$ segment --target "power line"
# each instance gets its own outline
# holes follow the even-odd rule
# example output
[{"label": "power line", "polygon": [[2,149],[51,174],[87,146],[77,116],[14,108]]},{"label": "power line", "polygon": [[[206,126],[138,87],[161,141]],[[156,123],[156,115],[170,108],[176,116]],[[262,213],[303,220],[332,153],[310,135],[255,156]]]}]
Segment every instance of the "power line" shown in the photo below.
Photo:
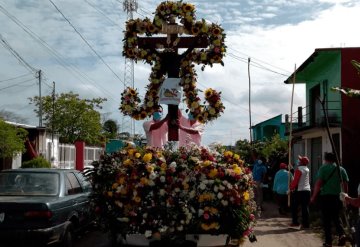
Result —
[{"label": "power line", "polygon": [[110,18],[101,10],[93,4],[86,0],[84,0],[84,1],[98,12],[102,15],[111,23],[117,26],[121,26],[119,24],[114,21]]},{"label": "power line", "polygon": [[76,28],[70,21],[61,11],[55,4],[52,0],[49,0],[50,2],[55,8],[69,24],[80,37],[94,53],[102,62],[119,80],[121,82],[125,85],[124,81],[117,75],[114,71],[104,60],[96,51],[90,44]]},{"label": "power line", "polygon": [[31,72],[35,72],[38,71],[34,68],[21,57],[11,46],[0,33],[0,39],[2,43],[3,46],[9,51],[10,51],[13,56],[27,69]]},{"label": "power line", "polygon": [[[29,81],[35,80],[33,79],[29,79],[15,84],[12,84],[12,85],[1,88],[0,87],[0,91],[10,88],[20,85]],[[34,86],[36,84],[35,82]]]},{"label": "power line", "polygon": [[9,81],[18,79],[19,78],[27,76],[33,73],[28,73],[26,74],[25,74],[15,77],[3,80],[0,80],[0,83]]},{"label": "power line", "polygon": [[30,29],[14,16],[10,14],[7,10],[0,5],[0,11],[4,14],[9,18],[25,32],[35,41],[42,46],[58,61],[60,65],[71,73],[72,73],[79,78],[81,83],[91,91],[92,91],[87,84],[86,84],[82,81],[82,77],[83,78],[89,82],[91,82],[96,88],[101,89],[109,94],[111,99],[118,104],[119,102],[120,101],[114,99],[109,92],[91,79],[85,74],[82,72],[75,66],[67,62],[66,61],[56,50],[52,49],[48,43],[42,39],[35,33]]}]

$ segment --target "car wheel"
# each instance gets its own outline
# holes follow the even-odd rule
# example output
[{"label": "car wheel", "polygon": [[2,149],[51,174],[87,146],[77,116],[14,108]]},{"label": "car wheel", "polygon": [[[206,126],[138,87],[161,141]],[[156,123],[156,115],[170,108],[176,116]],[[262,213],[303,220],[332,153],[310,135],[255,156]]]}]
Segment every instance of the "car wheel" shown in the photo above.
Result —
[{"label": "car wheel", "polygon": [[65,231],[61,242],[59,246],[62,247],[72,247],[73,245],[73,234],[71,228],[71,224]]}]

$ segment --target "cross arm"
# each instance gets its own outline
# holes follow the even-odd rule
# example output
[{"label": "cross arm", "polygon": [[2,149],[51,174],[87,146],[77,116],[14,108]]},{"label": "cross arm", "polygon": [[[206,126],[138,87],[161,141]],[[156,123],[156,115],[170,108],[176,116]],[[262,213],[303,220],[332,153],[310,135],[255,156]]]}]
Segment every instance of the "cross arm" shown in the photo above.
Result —
[{"label": "cross arm", "polygon": [[[154,49],[159,48],[159,45],[161,45],[165,48],[173,48],[172,44],[168,45],[167,42],[167,37],[138,37],[138,45],[140,48],[149,49]],[[208,47],[209,43],[207,37],[181,37],[179,40],[178,45],[177,43],[176,48],[204,48]]]}]

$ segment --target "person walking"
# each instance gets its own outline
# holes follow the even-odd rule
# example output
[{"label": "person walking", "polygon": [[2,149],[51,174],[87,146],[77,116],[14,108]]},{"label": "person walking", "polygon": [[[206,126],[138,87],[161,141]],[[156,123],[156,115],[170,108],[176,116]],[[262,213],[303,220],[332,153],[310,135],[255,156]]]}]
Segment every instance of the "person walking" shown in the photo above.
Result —
[{"label": "person walking", "polygon": [[298,165],[294,173],[294,179],[290,185],[290,189],[293,194],[293,198],[291,207],[292,217],[292,222],[290,226],[299,226],[298,217],[298,209],[301,205],[302,228],[309,228],[309,204],[311,195],[310,178],[310,172],[308,167],[309,161],[308,157],[298,155]]},{"label": "person walking", "polygon": [[284,163],[280,163],[279,170],[276,172],[274,180],[273,189],[279,208],[279,214],[281,215],[285,215],[288,210],[287,200],[288,196],[289,186],[289,182],[292,181],[292,174],[287,170],[288,166]]},{"label": "person walking", "polygon": [[360,247],[360,183],[357,190],[358,194],[358,197],[356,198],[349,197],[348,194],[343,192],[341,195],[341,199],[348,205],[350,205],[359,208],[359,215],[358,220],[355,227],[355,238],[356,246]]},{"label": "person walking", "polygon": [[263,184],[266,174],[267,170],[261,159],[258,158],[258,154],[255,150],[252,154],[253,160],[254,160],[252,173],[253,175],[253,179],[255,183],[255,199],[257,204],[257,208],[260,212],[264,210],[262,205],[263,201]]},{"label": "person walking", "polygon": [[314,191],[311,197],[310,203],[314,203],[319,193],[320,195],[320,200],[322,216],[322,220],[323,228],[325,235],[325,243],[322,245],[325,247],[332,247],[332,221],[336,227],[336,231],[339,237],[338,240],[338,246],[345,246],[346,238],[344,230],[340,218],[340,214],[343,206],[339,196],[341,192],[347,193],[348,189],[348,176],[346,171],[341,165],[338,169],[336,162],[336,157],[334,153],[325,153],[324,158],[325,163],[320,168],[318,172],[318,178],[315,184]]}]

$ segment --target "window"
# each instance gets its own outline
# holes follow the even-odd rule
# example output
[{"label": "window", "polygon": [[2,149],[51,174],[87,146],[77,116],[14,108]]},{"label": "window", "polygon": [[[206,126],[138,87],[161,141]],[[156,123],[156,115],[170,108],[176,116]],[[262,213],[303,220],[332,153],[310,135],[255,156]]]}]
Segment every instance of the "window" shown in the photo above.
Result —
[{"label": "window", "polygon": [[71,172],[66,174],[66,190],[68,195],[77,194],[82,192],[82,190],[81,186],[74,173]]}]

